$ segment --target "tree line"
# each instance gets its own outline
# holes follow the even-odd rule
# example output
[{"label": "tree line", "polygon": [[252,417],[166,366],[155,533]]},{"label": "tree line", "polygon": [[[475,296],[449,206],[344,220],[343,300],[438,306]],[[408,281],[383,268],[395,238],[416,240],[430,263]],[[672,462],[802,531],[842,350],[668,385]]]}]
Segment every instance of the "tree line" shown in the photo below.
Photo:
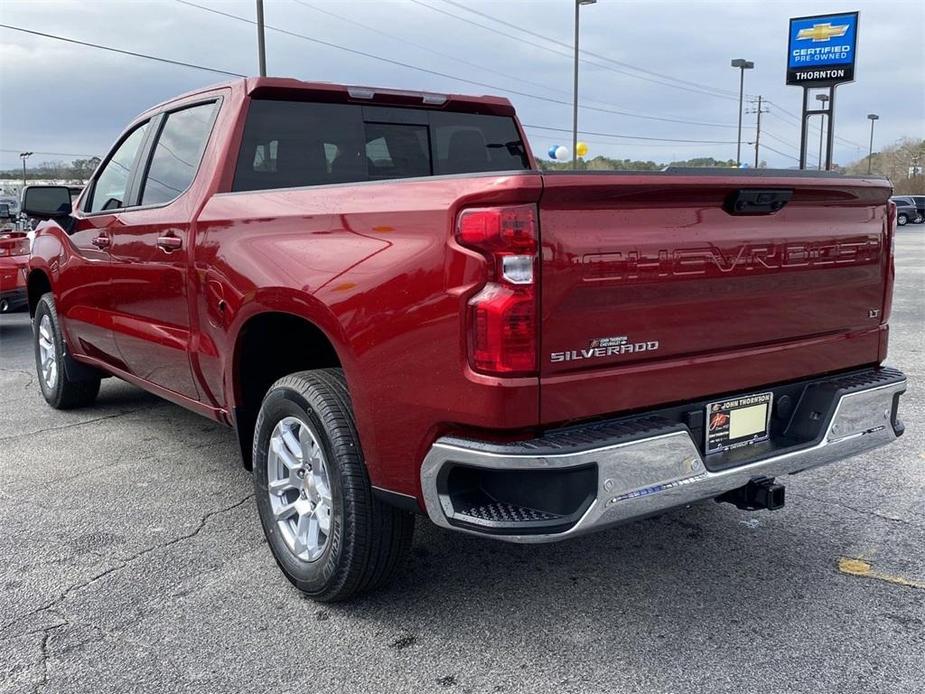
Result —
[{"label": "tree line", "polygon": [[[870,162],[871,173],[888,177],[893,182],[895,194],[925,194],[925,139],[903,138],[872,155]],[[735,160],[718,160],[712,157],[699,157],[666,163],[649,160],[619,159],[599,155],[590,159],[578,158],[578,170],[659,171],[668,166],[683,168],[734,168]],[[75,159],[69,163],[62,161],[47,161],[27,168],[26,180],[55,179],[77,184],[88,180],[99,163],[99,158],[93,157],[86,159]],[[836,165],[834,170],[849,174],[866,175],[868,168],[868,157],[865,156],[845,166]],[[561,162],[539,158],[538,163],[542,170],[572,170],[571,161]],[[0,178],[21,180],[23,174],[20,168],[0,171]],[[759,168],[767,168],[767,163],[761,160]]]},{"label": "tree line", "polygon": [[[27,162],[26,180],[43,180],[47,179],[62,180],[77,184],[87,181],[93,173],[99,163],[99,158],[94,157],[85,159],[75,159],[68,163],[61,161],[48,161],[30,166]],[[5,179],[22,180],[24,170],[20,167],[0,171],[0,178]]]}]

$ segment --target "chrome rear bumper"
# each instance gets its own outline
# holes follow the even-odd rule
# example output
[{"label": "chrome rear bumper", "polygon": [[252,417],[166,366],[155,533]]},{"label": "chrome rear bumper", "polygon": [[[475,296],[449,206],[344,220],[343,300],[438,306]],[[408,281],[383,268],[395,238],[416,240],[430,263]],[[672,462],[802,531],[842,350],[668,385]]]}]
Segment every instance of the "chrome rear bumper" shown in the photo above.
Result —
[{"label": "chrome rear bumper", "polygon": [[[560,439],[544,446],[542,437],[526,445],[489,443],[452,438],[440,438],[431,448],[422,465],[421,480],[426,509],[430,518],[440,526],[515,542],[548,542],[564,539],[717,496],[757,479],[780,477],[841,460],[890,443],[903,431],[896,413],[896,397],[906,389],[906,379],[894,369],[871,370],[871,374],[890,374],[866,379],[866,385],[835,389],[835,405],[815,440],[785,452],[724,469],[710,470],[686,426],[674,424],[662,431],[630,432],[624,441],[608,441],[606,445],[589,443],[563,451]],[[516,522],[502,523],[494,529],[479,528],[459,516],[452,495],[443,490],[448,470],[456,467],[496,471],[574,470],[596,468],[596,491],[589,488],[587,500],[565,526],[546,533],[534,525],[529,532],[518,532]],[[515,522],[526,516],[517,512],[511,517]],[[834,379],[832,389],[842,382]]]}]

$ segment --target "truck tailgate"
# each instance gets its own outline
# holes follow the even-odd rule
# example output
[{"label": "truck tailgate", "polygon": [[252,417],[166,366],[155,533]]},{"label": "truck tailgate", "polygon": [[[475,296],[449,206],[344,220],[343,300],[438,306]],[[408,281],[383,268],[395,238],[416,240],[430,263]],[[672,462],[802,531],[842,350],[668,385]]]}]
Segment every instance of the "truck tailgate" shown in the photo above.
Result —
[{"label": "truck tailgate", "polygon": [[[545,175],[540,207],[541,261],[541,421],[548,424],[745,389],[878,362],[885,345],[885,288],[891,277],[890,236],[887,201],[891,190],[885,180],[832,177],[674,174],[634,175],[588,173]],[[793,196],[775,213],[735,214],[733,200],[772,190],[772,198]]]}]

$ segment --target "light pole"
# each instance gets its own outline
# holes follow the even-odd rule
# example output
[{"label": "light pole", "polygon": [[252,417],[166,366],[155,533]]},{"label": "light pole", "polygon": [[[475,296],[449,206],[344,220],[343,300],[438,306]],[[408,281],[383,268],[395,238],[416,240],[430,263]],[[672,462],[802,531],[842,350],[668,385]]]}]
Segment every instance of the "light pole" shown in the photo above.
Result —
[{"label": "light pole", "polygon": [[259,74],[262,78],[266,76],[265,32],[264,25],[264,13],[263,0],[256,0],[257,35],[258,41],[258,56]]},{"label": "light pole", "polygon": [[573,121],[572,144],[572,168],[577,170],[577,139],[578,117],[578,88],[579,66],[579,11],[581,6],[595,4],[597,0],[575,0],[574,39],[574,70],[573,93]]},{"label": "light pole", "polygon": [[873,138],[874,128],[874,122],[879,119],[879,115],[871,113],[866,116],[870,121],[870,139],[868,161],[867,174],[871,175],[872,157]]},{"label": "light pole", "polygon": [[[823,126],[825,122],[826,115],[821,114],[820,129],[820,133],[818,163],[818,170],[822,170],[822,156],[823,138],[824,128]],[[821,109],[826,110],[826,104],[829,100],[829,96],[824,94],[817,94],[815,99],[821,102]]]},{"label": "light pole", "polygon": [[33,152],[29,151],[27,152],[21,152],[19,155],[22,161],[23,173],[23,189],[27,186],[26,174],[26,161],[29,157],[33,155]]},{"label": "light pole", "polygon": [[736,159],[737,167],[742,165],[741,164],[742,119],[744,90],[744,71],[747,69],[754,69],[754,63],[741,58],[731,60],[731,66],[740,69],[740,82],[739,99],[738,122],[737,151]]}]

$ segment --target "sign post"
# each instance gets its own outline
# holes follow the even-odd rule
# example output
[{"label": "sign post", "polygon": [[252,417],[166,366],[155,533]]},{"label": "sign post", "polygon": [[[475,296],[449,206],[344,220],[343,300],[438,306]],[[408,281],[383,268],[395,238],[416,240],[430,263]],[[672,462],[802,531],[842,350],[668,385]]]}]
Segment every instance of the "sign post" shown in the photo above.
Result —
[{"label": "sign post", "polygon": [[[825,169],[831,171],[834,136],[835,87],[839,84],[854,81],[859,17],[859,12],[851,12],[794,18],[790,20],[786,84],[803,87],[803,97],[800,158],[800,169],[806,169],[807,151],[807,133],[809,118],[815,115],[827,115]],[[828,89],[828,109],[810,109],[809,94],[811,89]]]}]

